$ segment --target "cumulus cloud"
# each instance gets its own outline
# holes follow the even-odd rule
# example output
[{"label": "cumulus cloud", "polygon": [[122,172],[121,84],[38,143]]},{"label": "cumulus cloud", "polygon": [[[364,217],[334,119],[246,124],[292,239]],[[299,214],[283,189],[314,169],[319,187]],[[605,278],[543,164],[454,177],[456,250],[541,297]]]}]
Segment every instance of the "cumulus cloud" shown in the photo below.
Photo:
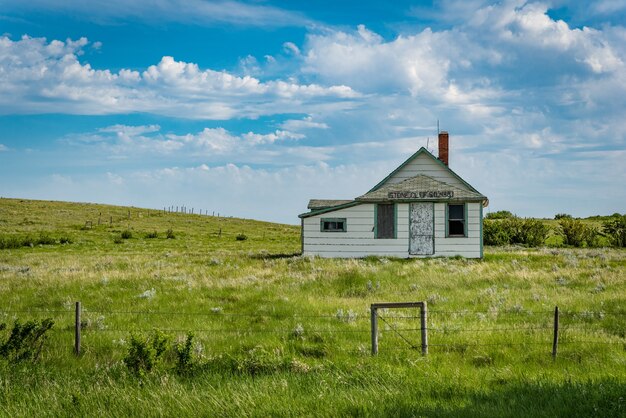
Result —
[{"label": "cumulus cloud", "polygon": [[141,160],[147,156],[202,158],[208,161],[220,161],[226,158],[231,158],[236,161],[253,162],[266,162],[280,154],[289,154],[292,150],[278,148],[270,146],[297,141],[303,139],[305,135],[285,130],[278,130],[263,134],[252,132],[236,135],[223,128],[205,128],[199,132],[180,135],[173,133],[162,133],[160,125],[147,125],[133,126],[118,124],[99,129],[95,132],[83,134],[74,134],[67,136],[63,142],[69,145],[77,147],[98,147],[102,154],[115,158],[133,158]]},{"label": "cumulus cloud", "polygon": [[61,112],[73,114],[105,114],[143,112],[189,118],[226,119],[236,117],[257,117],[261,115],[317,109],[339,105],[351,106],[349,102],[360,95],[346,85],[334,85],[327,87],[315,84],[299,84],[290,81],[272,80],[265,82],[250,76],[238,77],[227,72],[199,68],[197,64],[178,61],[169,56],[164,56],[158,64],[152,65],[143,71],[123,69],[117,72],[95,69],[87,63],[81,63],[79,58],[88,42],[86,38],[63,41],[54,40],[49,42],[42,38],[21,37],[17,42],[4,35],[0,39],[0,113],[40,113]]}]

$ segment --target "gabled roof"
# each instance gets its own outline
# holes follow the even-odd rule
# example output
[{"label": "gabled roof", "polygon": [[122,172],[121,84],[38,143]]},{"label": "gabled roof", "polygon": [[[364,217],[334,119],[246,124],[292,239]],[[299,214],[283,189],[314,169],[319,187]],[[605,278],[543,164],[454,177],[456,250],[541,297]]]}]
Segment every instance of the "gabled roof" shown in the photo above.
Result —
[{"label": "gabled roof", "polygon": [[443,182],[427,175],[420,174],[414,177],[409,178],[399,183],[384,184],[377,189],[369,192],[355,199],[362,202],[403,201],[427,200],[428,201],[484,201],[488,199],[475,190],[470,190]]},{"label": "gabled roof", "polygon": [[307,208],[313,210],[322,209],[336,206],[351,202],[353,200],[341,200],[319,199],[311,199],[308,204]]},{"label": "gabled roof", "polygon": [[464,185],[470,190],[476,193],[481,194],[446,165],[444,164],[424,147],[421,147],[418,151],[411,156],[374,187],[368,192],[376,191],[384,185],[391,178],[403,168],[418,157],[423,154],[429,157],[456,178]]},{"label": "gabled roof", "polygon": [[[417,200],[436,201],[481,201],[484,207],[488,205],[488,198],[483,195],[432,154],[426,148],[422,147],[374,187],[365,194],[353,200],[330,200],[314,199],[310,201],[308,207],[312,211],[298,215],[301,219],[358,205],[363,203],[381,201],[413,201]],[[467,188],[456,186],[423,174],[419,174],[397,183],[386,183],[397,173],[421,155],[424,155],[437,163],[442,169],[447,171],[451,176],[458,180],[461,185]],[[394,193],[391,198],[389,193]]]}]

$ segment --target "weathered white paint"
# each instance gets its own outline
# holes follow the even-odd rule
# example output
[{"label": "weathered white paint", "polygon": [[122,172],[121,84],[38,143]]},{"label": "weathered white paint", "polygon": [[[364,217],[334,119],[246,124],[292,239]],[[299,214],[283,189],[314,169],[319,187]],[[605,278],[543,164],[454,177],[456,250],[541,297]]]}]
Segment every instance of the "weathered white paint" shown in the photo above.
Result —
[{"label": "weathered white paint", "polygon": [[414,177],[420,174],[426,175],[434,178],[437,180],[466,189],[467,187],[455,176],[448,170],[444,168],[441,164],[434,160],[429,156],[423,153],[419,155],[391,176],[384,184],[392,184],[399,183],[409,178]]},{"label": "weathered white paint", "polygon": [[409,204],[409,255],[432,255],[434,252],[434,206],[432,202],[415,202]]},{"label": "weathered white paint", "polygon": [[[419,201],[429,206],[431,211],[418,222],[410,222],[410,202],[396,203],[396,237],[392,239],[375,239],[376,205],[372,203],[363,203],[353,206],[303,218],[303,254],[310,256],[333,257],[363,257],[371,255],[408,258],[406,257],[460,256],[471,258],[481,258],[481,229],[482,221],[481,202],[466,202],[466,237],[446,237],[446,203]],[[420,174],[426,175],[443,182],[467,190],[472,189],[447,168],[427,152],[422,152],[389,177],[383,184],[395,184]],[[321,232],[320,223],[322,218],[346,218],[346,232]],[[434,237],[429,240],[434,243],[434,250],[412,251],[418,247],[423,248],[424,244],[416,241],[427,240],[430,233]],[[414,235],[423,237],[417,238],[410,252],[410,228],[415,230]],[[422,223],[426,217],[435,218],[429,226]]]},{"label": "weathered white paint", "polygon": [[[397,203],[397,226],[395,239],[376,239],[374,234],[375,216],[375,204],[365,204],[304,218],[304,255],[309,256],[332,257],[364,257],[370,255],[405,258],[410,257],[439,256],[461,256],[469,258],[480,258],[480,203],[467,203],[467,237],[445,237],[445,219],[446,203],[434,203],[434,253],[430,255],[409,255],[409,203]],[[322,218],[346,218],[347,232],[320,232],[320,223]]]}]

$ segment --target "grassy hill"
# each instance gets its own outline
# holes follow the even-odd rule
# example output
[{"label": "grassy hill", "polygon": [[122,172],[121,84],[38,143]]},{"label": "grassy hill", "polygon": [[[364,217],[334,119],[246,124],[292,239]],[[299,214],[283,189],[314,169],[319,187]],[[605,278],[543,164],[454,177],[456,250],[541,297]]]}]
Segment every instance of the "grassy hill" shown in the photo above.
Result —
[{"label": "grassy hill", "polygon": [[[626,416],[626,251],[613,249],[487,248],[484,260],[446,259],[402,260],[371,258],[359,260],[332,260],[300,258],[299,227],[230,218],[165,213],[153,210],[89,204],[0,199],[0,239],[21,244],[0,250],[0,323],[6,323],[0,342],[6,342],[15,320],[52,318],[55,323],[37,361],[11,361],[0,358],[0,414],[7,416],[85,415],[106,416],[204,415],[209,416],[415,416]],[[369,355],[369,304],[384,301],[428,301],[430,354],[424,358],[413,346],[419,346],[419,314],[415,311],[381,311],[379,356]],[[168,338],[164,354],[151,371],[134,374],[124,361],[134,344],[149,341],[155,328]],[[73,353],[74,301],[82,301],[82,354],[77,357]],[[560,351],[555,361],[551,358],[553,309],[557,304],[561,311]],[[187,332],[193,332],[189,364],[180,360]]]}]

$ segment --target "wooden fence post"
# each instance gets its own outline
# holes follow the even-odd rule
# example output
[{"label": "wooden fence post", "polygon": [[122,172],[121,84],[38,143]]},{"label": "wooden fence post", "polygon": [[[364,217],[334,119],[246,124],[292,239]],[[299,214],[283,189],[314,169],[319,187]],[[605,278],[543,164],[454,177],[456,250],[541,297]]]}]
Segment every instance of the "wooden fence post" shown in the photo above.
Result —
[{"label": "wooden fence post", "polygon": [[78,300],[75,304],[75,334],[74,351],[77,356],[80,355],[81,347],[81,304]]},{"label": "wooden fence post", "polygon": [[373,305],[371,305],[371,347],[372,355],[378,355],[378,327],[377,308]]},{"label": "wooden fence post", "polygon": [[559,313],[558,306],[555,307],[554,316],[554,329],[553,342],[552,355],[553,359],[556,359],[557,355],[558,344],[558,340],[559,318]]},{"label": "wooden fence post", "polygon": [[420,309],[421,333],[421,346],[423,355],[428,355],[428,344],[427,321],[427,304],[424,300]]}]

